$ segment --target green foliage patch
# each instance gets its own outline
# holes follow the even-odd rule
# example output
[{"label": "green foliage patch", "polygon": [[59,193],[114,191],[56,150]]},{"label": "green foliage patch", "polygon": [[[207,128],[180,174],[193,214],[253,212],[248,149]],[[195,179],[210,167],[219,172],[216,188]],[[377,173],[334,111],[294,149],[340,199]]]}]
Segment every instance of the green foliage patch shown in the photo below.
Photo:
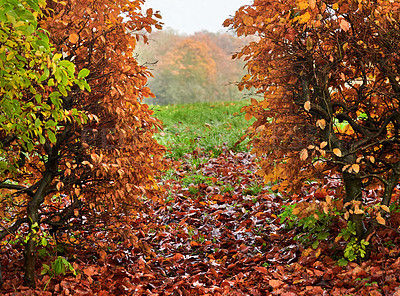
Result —
[{"label": "green foliage patch", "polygon": [[159,143],[165,145],[169,150],[167,156],[178,160],[186,154],[196,152],[205,152],[211,156],[220,155],[224,147],[232,148],[237,151],[241,151],[248,150],[247,146],[248,140],[235,146],[235,144],[244,133],[249,124],[240,112],[241,108],[249,104],[248,100],[244,101],[215,103],[200,103],[162,106],[153,106],[152,108],[155,112],[155,116],[163,121],[164,130],[156,136]]}]

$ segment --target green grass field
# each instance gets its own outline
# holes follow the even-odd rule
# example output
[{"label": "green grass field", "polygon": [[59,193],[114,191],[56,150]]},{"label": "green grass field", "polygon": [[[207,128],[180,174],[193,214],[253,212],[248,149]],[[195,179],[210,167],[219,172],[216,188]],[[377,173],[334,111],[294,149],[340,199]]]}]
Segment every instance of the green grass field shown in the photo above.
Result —
[{"label": "green grass field", "polygon": [[[165,145],[169,150],[167,157],[171,157],[177,159],[181,158],[185,153],[191,153],[195,151],[209,153],[210,156],[219,155],[222,151],[223,147],[233,148],[234,144],[239,140],[251,123],[245,120],[244,114],[239,113],[242,107],[249,104],[248,100],[243,101],[212,103],[200,103],[176,105],[158,106],[150,106],[155,112],[154,116],[158,118],[163,122],[164,130],[155,136],[159,143]],[[247,150],[247,140],[234,148],[237,151]]]}]

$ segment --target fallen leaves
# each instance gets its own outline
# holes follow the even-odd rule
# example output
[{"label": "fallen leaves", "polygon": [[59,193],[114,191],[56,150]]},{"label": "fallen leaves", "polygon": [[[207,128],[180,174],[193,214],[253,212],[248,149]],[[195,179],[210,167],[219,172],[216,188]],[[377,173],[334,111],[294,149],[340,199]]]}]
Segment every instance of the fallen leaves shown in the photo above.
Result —
[{"label": "fallen leaves", "polygon": [[[400,260],[396,259],[400,253],[399,248],[393,248],[394,255],[385,260],[385,277],[380,266],[383,262],[375,258],[361,265],[353,263],[346,267],[339,267],[331,257],[333,238],[321,242],[317,249],[303,247],[293,239],[295,233],[281,224],[278,216],[282,209],[283,200],[290,197],[272,193],[255,172],[257,168],[254,155],[242,152],[236,153],[226,150],[220,157],[205,160],[201,166],[195,169],[197,174],[205,177],[189,186],[182,182],[187,174],[194,174],[190,163],[172,165],[178,179],[164,180],[165,189],[172,195],[166,203],[148,202],[147,206],[153,209],[152,214],[129,219],[129,229],[135,240],[114,239],[121,242],[112,250],[81,249],[78,257],[87,259],[73,262],[78,273],[77,277],[57,277],[50,280],[48,276],[38,281],[37,295],[49,295],[42,288],[49,282],[47,289],[62,295],[172,295],[176,293],[191,295],[317,295],[325,291],[331,295],[342,295],[356,292],[367,295],[386,285],[389,292],[399,285],[396,276]],[[324,187],[312,182],[303,188],[304,195],[290,195],[291,200],[298,204],[294,211],[298,215],[311,215],[319,203],[323,206],[333,204],[338,185],[334,179]],[[4,294],[16,292],[11,284],[16,282],[15,278],[5,277]],[[5,274],[10,274],[9,269],[23,262],[11,257],[12,264],[2,266]],[[252,194],[248,189],[251,184],[259,184],[261,191]],[[29,295],[26,289],[18,288],[20,295]],[[400,239],[383,235],[396,243],[400,243]],[[118,229],[124,226],[122,221],[115,225]],[[384,205],[378,209],[387,210]],[[364,276],[374,273],[373,277]],[[379,286],[371,283],[378,282]]]}]

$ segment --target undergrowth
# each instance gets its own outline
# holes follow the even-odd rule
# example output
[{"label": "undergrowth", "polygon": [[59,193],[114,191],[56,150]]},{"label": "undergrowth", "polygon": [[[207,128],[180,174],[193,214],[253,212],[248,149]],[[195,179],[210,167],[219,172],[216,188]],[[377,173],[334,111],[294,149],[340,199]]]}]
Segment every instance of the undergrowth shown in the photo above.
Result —
[{"label": "undergrowth", "polygon": [[155,136],[158,142],[168,148],[169,150],[166,156],[178,160],[186,154],[192,153],[194,151],[205,154],[209,157],[214,157],[220,155],[225,146],[235,151],[247,151],[248,140],[236,145],[235,144],[245,132],[246,129],[251,123],[244,118],[244,114],[240,113],[241,108],[249,104],[247,100],[245,101],[211,103],[201,103],[159,106],[151,106],[151,109],[155,112],[154,116],[160,119],[163,123],[163,131]]}]

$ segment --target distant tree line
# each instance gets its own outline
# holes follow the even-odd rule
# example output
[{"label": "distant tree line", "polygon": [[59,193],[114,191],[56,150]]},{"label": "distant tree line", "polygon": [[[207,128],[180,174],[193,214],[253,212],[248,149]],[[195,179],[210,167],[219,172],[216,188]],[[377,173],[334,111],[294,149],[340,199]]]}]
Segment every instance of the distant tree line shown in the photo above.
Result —
[{"label": "distant tree line", "polygon": [[149,67],[155,77],[149,79],[149,85],[157,98],[146,99],[148,103],[161,105],[213,101],[224,101],[243,99],[244,94],[238,91],[236,84],[244,74],[243,62],[231,58],[233,53],[237,52],[246,40],[237,38],[227,33],[220,33],[200,32],[193,35],[181,35],[173,30],[167,30],[160,32],[155,32],[149,35],[149,46],[139,46],[137,50],[138,60]]}]

